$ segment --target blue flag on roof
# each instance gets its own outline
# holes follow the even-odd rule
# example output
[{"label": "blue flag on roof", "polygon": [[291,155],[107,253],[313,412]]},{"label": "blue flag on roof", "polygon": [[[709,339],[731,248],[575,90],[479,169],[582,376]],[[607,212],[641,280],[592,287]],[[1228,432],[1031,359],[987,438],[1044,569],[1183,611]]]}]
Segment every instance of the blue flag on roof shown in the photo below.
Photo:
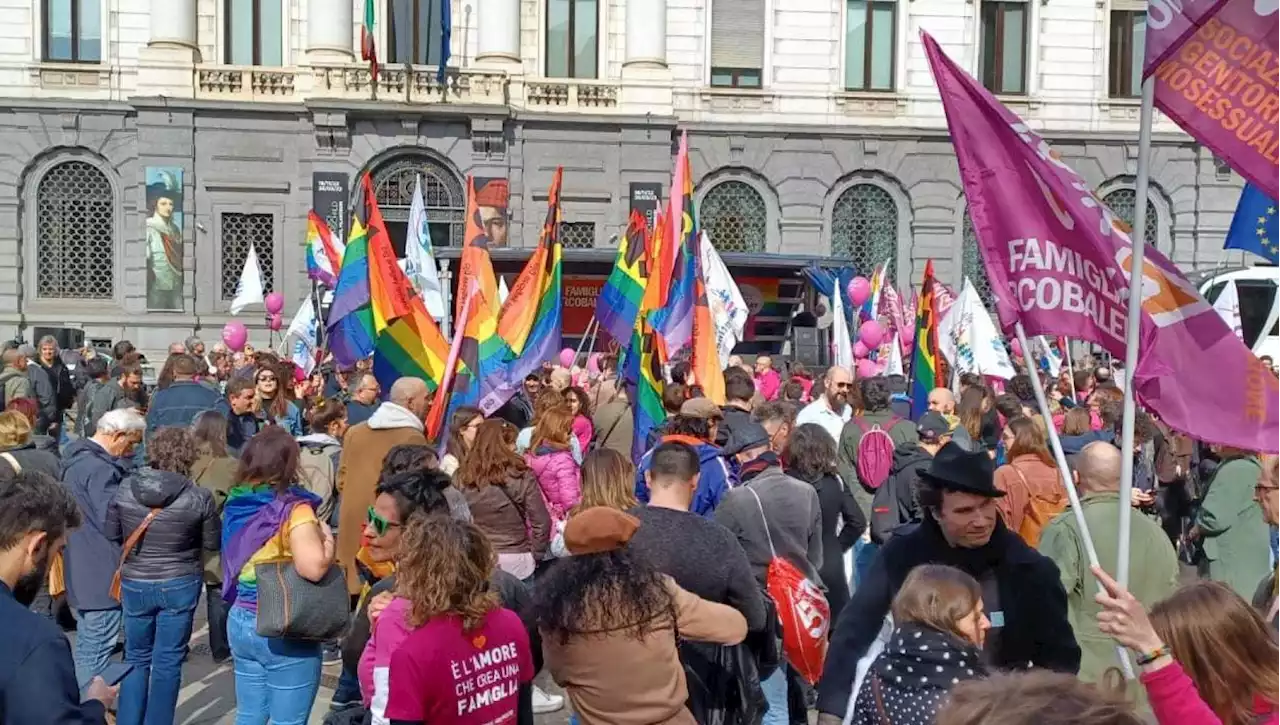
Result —
[{"label": "blue flag on roof", "polygon": [[1280,218],[1277,212],[1277,201],[1268,197],[1262,190],[1248,182],[1243,189],[1223,249],[1234,249],[1251,252],[1276,265],[1280,256]]}]

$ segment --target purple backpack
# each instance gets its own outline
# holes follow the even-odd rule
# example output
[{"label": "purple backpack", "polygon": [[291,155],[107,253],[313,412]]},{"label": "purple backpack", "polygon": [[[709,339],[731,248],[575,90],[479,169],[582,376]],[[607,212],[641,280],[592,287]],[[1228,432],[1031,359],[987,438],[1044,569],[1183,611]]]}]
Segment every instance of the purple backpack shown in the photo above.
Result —
[{"label": "purple backpack", "polygon": [[878,489],[887,479],[892,468],[893,456],[896,445],[888,431],[902,419],[895,416],[888,421],[884,429],[878,424],[869,424],[861,417],[855,418],[853,422],[859,427],[863,434],[857,445],[857,455],[856,468],[858,476],[863,485],[873,490]]}]

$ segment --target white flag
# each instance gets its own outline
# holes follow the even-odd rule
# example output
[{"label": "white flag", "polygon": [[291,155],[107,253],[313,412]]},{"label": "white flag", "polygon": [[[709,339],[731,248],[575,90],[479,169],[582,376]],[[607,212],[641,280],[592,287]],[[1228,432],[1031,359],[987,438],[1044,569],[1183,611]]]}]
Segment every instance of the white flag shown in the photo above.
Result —
[{"label": "white flag", "polygon": [[1237,337],[1243,341],[1243,334],[1238,291],[1235,280],[1229,280],[1213,303],[1213,308]]},{"label": "white flag", "polygon": [[837,277],[834,285],[834,289],[831,301],[833,311],[832,330],[832,359],[833,365],[851,370],[855,363],[853,351],[853,346],[840,291],[840,282]]},{"label": "white flag", "polygon": [[505,303],[506,300],[509,295],[509,290],[505,281],[505,277],[499,275],[498,282],[498,288],[499,306]]},{"label": "white flag", "polygon": [[1016,374],[995,326],[972,284],[966,278],[962,291],[939,321],[938,328],[938,340],[939,350],[959,373],[969,372],[1008,379]]},{"label": "white flag", "polygon": [[703,230],[700,241],[701,270],[716,337],[719,357],[722,369],[729,367],[729,359],[733,349],[742,339],[749,312],[746,302],[723,261]]},{"label": "white flag", "polygon": [[237,314],[246,307],[253,304],[263,304],[265,296],[261,270],[254,246],[250,243],[248,254],[238,282],[235,296],[230,305],[231,314]]},{"label": "white flag", "polygon": [[893,338],[888,346],[889,350],[884,374],[887,376],[896,375],[905,375],[901,347],[894,334]]},{"label": "white flag", "polygon": [[285,333],[285,349],[291,360],[309,376],[315,366],[319,322],[313,304],[312,299],[309,295],[296,312]]},{"label": "white flag", "polygon": [[429,315],[439,322],[444,317],[445,309],[441,284],[437,265],[433,254],[423,193],[421,176],[417,176],[408,220],[405,249],[405,265],[407,277],[417,286]]}]

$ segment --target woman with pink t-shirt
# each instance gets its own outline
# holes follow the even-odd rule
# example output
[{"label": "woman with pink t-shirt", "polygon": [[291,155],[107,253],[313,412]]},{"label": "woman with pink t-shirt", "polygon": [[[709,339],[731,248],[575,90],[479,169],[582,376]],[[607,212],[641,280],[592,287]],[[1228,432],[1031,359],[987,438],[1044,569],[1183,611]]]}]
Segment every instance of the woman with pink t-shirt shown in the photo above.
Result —
[{"label": "woman with pink t-shirt", "polygon": [[395,596],[377,618],[358,670],[362,687],[373,691],[370,709],[373,725],[480,725],[499,721],[532,725],[532,707],[521,707],[520,686],[532,681],[535,671],[528,633],[517,614],[500,606],[498,596],[488,585],[497,557],[484,534],[473,525],[438,516],[417,516],[404,529]]}]

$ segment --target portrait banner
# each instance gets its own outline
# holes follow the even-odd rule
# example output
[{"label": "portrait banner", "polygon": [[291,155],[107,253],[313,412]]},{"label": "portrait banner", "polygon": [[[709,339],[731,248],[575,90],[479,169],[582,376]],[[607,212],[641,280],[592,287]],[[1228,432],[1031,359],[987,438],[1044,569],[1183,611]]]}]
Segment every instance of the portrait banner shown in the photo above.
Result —
[{"label": "portrait banner", "polygon": [[144,227],[146,243],[146,288],[147,310],[184,312],[183,286],[184,282],[183,249],[183,169],[179,167],[146,167],[144,176],[146,196],[145,205],[147,216]]},{"label": "portrait banner", "polygon": [[476,203],[480,218],[480,222],[484,228],[489,244],[489,249],[510,247],[509,232],[509,183],[506,178],[492,177],[474,177]]}]

